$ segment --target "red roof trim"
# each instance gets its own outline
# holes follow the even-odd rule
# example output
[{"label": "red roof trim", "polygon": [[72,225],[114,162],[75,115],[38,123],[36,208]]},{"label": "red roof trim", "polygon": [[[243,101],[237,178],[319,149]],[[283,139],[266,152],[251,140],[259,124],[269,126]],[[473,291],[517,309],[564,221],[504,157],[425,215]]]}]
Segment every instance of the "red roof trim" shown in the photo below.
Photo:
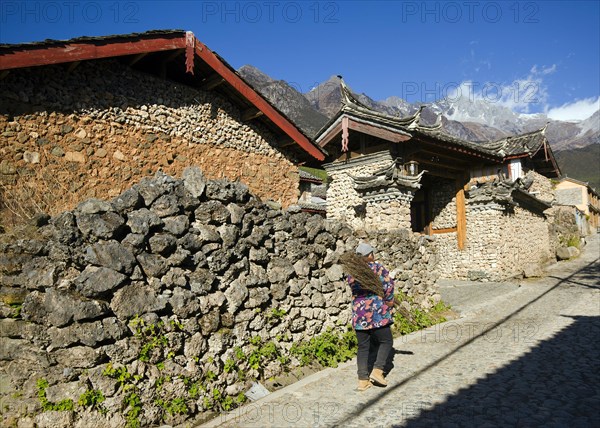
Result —
[{"label": "red roof trim", "polygon": [[89,60],[144,53],[163,51],[185,48],[185,36],[183,37],[150,39],[115,41],[104,44],[93,44],[80,42],[66,43],[60,46],[52,46],[21,50],[0,55],[0,70],[6,70],[25,67],[40,66],[85,60]]},{"label": "red roof trim", "polygon": [[241,94],[279,127],[306,151],[318,160],[324,160],[324,153],[320,150],[287,119],[283,116],[261,96],[235,73],[224,64],[215,54],[202,43],[196,39],[196,54],[208,64],[232,86]]}]

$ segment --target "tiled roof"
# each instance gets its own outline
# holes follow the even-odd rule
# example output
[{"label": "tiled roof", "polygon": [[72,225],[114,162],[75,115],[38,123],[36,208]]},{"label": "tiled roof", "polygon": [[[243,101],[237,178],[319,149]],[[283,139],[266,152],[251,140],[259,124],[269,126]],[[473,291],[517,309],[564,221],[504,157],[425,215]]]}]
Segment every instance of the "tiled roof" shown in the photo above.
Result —
[{"label": "tiled roof", "polygon": [[313,212],[319,212],[324,213],[328,210],[326,204],[318,204],[307,202],[298,202],[298,207],[299,205],[302,210]]},{"label": "tiled roof", "polygon": [[466,149],[473,153],[501,161],[511,157],[526,156],[534,156],[544,145],[549,151],[549,144],[545,136],[545,128],[525,134],[503,138],[495,141],[481,142],[476,143],[452,136],[443,131],[440,116],[436,124],[432,126],[427,126],[420,123],[420,118],[424,105],[412,116],[401,118],[378,112],[361,103],[341,79],[342,106],[338,112],[317,134],[317,139],[331,128],[342,115],[347,114],[368,121],[382,127],[399,131],[417,138],[425,138],[440,143],[444,143]]},{"label": "tiled roof", "polygon": [[304,170],[300,169],[299,171],[299,175],[301,180],[308,180],[320,183],[322,182],[322,179]]},{"label": "tiled roof", "polygon": [[0,53],[11,51],[25,50],[29,48],[36,48],[45,47],[67,45],[65,44],[96,42],[112,42],[116,40],[137,39],[141,37],[174,36],[185,37],[186,30],[176,29],[170,30],[151,30],[141,33],[134,33],[114,35],[96,36],[83,36],[65,40],[46,39],[42,41],[13,44],[0,43]]},{"label": "tiled roof", "polygon": [[498,153],[505,157],[527,154],[532,156],[548,142],[545,136],[545,131],[546,127],[526,134],[506,137],[495,141],[481,143],[484,148],[490,151]]}]

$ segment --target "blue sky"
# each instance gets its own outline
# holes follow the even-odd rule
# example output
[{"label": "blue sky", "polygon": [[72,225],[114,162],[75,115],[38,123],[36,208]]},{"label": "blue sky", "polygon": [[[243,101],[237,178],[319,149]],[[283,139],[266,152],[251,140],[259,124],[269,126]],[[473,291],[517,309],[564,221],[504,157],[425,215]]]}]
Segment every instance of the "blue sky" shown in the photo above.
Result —
[{"label": "blue sky", "polygon": [[462,95],[500,103],[520,113],[545,112],[555,119],[583,119],[600,107],[600,1],[372,1],[209,1],[20,1],[0,0],[0,42],[11,43],[137,32],[155,29],[177,28],[193,31],[200,40],[223,57],[234,67],[251,64],[277,79],[285,80],[304,93],[334,74],[341,74],[353,89],[378,100],[394,95],[412,102],[428,102],[441,97]]}]

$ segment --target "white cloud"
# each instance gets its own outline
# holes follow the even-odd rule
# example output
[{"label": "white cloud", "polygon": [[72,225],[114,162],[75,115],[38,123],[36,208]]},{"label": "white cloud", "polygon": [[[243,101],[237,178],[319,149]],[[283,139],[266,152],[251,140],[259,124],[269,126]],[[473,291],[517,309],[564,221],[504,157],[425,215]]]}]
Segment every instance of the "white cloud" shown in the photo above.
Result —
[{"label": "white cloud", "polygon": [[552,66],[547,68],[543,68],[541,72],[545,75],[550,74],[555,72],[557,68],[557,66],[558,65],[554,64]]},{"label": "white cloud", "polygon": [[548,86],[545,81],[546,77],[557,71],[557,63],[549,66],[532,65],[527,75],[516,79],[511,82],[484,82],[473,80],[468,80],[458,83],[448,84],[444,87],[443,96],[452,103],[475,103],[481,101],[491,105],[495,104],[509,109],[513,112],[519,114],[528,114],[542,112],[546,114],[549,119],[567,121],[578,121],[585,120],[600,109],[600,97],[593,97],[566,103],[561,106],[551,108],[548,102],[550,98]]},{"label": "white cloud", "polygon": [[540,74],[545,75],[551,74],[555,72],[557,68],[557,64],[551,64],[553,65],[548,67],[542,66],[539,69],[536,63],[530,70],[531,75],[536,75]]},{"label": "white cloud", "polygon": [[[557,70],[557,65],[553,64],[550,66],[543,66],[533,65],[530,69],[528,75],[516,79],[511,82],[489,82],[463,81],[456,89],[447,94],[449,99],[467,98],[471,101],[481,100],[491,104],[496,104],[507,108],[516,113],[528,114],[532,112],[548,110],[548,102],[549,96],[548,87],[544,80],[545,77],[553,73]],[[490,69],[492,65],[488,62],[482,62]],[[480,71],[478,67],[475,71]]]},{"label": "white cloud", "polygon": [[563,104],[562,106],[553,108],[547,111],[547,116],[553,120],[572,121],[584,120],[600,109],[600,97],[595,98],[588,98],[569,103]]}]

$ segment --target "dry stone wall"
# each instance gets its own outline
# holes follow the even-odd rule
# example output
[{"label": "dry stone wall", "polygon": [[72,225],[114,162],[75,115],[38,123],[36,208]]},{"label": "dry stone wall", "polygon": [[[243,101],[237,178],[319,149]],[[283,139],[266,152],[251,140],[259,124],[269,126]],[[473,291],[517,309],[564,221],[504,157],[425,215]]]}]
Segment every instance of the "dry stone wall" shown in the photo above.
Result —
[{"label": "dry stone wall", "polygon": [[[405,199],[397,199],[382,201],[369,201],[366,205],[366,214],[363,225],[364,229],[368,231],[386,230],[394,230],[405,229],[410,230],[411,226],[410,221],[410,204],[408,197]],[[408,191],[407,195],[413,196]]]},{"label": "dry stone wall", "polygon": [[25,69],[13,72],[0,81],[0,182],[3,202],[19,215],[29,214],[37,208],[53,214],[72,208],[79,202],[89,197],[106,198],[114,197],[144,177],[161,170],[171,175],[179,175],[186,166],[199,165],[208,177],[243,181],[259,197],[279,201],[285,206],[297,202],[299,178],[293,153],[279,147],[274,134],[259,124],[242,122],[240,110],[218,94],[199,90],[136,71],[113,60],[83,62],[71,72],[61,65]]},{"label": "dry stone wall", "polygon": [[292,368],[301,364],[291,347],[331,329],[345,332],[349,323],[351,295],[337,261],[342,252],[353,249],[362,238],[378,248],[378,256],[396,275],[398,287],[426,307],[439,299],[434,287],[437,258],[428,239],[416,240],[409,231],[356,236],[347,225],[315,215],[273,209],[257,200],[243,183],[206,179],[197,168],[190,168],[178,180],[162,173],[144,179],[111,200],[88,199],[74,209],[48,219],[39,216],[37,232],[25,239],[0,243],[0,376],[3,422],[30,426],[121,427],[133,421],[145,426],[163,423],[176,424],[214,408],[230,408],[253,381],[280,374],[284,363]]},{"label": "dry stone wall", "polygon": [[440,275],[445,278],[451,278],[475,280],[502,280],[510,277],[521,276],[525,272],[536,271],[552,259],[551,245],[548,224],[542,217],[520,207],[515,207],[512,212],[492,207],[475,209],[467,204],[467,237],[465,250],[458,250],[456,233],[435,235],[436,243],[438,247]]},{"label": "dry stone wall", "polygon": [[456,198],[455,183],[449,180],[436,177],[432,177],[431,190],[432,218],[432,225],[433,229],[443,229],[456,227]]},{"label": "dry stone wall", "polygon": [[556,198],[554,186],[551,180],[535,171],[531,170],[526,173],[525,178],[533,181],[528,191],[528,192],[532,193],[535,197],[543,201],[551,204],[555,202]]}]

